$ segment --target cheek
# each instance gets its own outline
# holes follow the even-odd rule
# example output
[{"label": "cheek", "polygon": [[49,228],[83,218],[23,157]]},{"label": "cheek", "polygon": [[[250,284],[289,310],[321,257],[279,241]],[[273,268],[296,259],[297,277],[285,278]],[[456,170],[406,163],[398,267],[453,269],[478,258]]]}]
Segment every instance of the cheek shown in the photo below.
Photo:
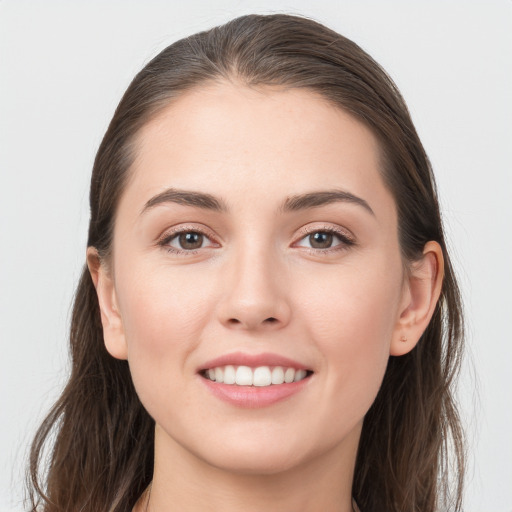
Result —
[{"label": "cheek", "polygon": [[364,415],[373,402],[380,386],[385,372],[389,355],[390,344],[398,314],[401,291],[401,265],[399,261],[386,262],[382,261],[372,264],[346,267],[331,275],[330,279],[322,281],[322,287],[315,283],[309,283],[309,298],[303,309],[303,315],[308,318],[308,335],[315,342],[323,356],[323,368],[328,392],[325,397],[325,408],[332,407],[332,403],[338,403],[340,414],[350,409]]},{"label": "cheek", "polygon": [[128,359],[134,383],[141,400],[151,413],[153,402],[180,391],[183,381],[180,377],[184,372],[191,371],[187,364],[189,354],[199,345],[210,308],[209,293],[195,279],[183,272],[175,272],[165,268],[139,266],[136,273],[122,267],[118,269],[120,287],[117,290],[125,337],[128,349]]},{"label": "cheek", "polygon": [[381,261],[361,261],[356,265],[347,265],[321,275],[312,273],[310,279],[303,279],[301,285],[304,289],[296,294],[305,298],[301,303],[302,314],[307,316],[314,329],[310,334],[333,344],[331,348],[334,352],[341,345],[336,340],[343,340],[342,347],[353,350],[364,350],[366,346],[375,348],[379,346],[388,347],[398,315],[402,284],[401,266],[399,261],[388,261],[381,258]]},{"label": "cheek", "polygon": [[206,290],[204,284],[193,274],[160,265],[142,264],[131,268],[137,268],[136,272],[126,269],[120,269],[119,274],[122,287],[118,288],[119,304],[129,351],[141,348],[151,349],[157,357],[172,353],[171,346],[178,350],[188,350],[191,339],[197,339],[197,335],[203,327],[211,293]]}]

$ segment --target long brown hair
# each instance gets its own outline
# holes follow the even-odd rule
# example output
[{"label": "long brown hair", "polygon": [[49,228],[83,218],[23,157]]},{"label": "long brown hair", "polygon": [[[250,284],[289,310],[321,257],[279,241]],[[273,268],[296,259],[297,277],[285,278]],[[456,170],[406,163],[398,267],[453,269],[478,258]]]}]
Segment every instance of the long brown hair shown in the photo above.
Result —
[{"label": "long brown hair", "polygon": [[[405,263],[420,257],[426,241],[435,240],[443,247],[445,272],[441,296],[432,319],[416,348],[403,357],[391,357],[378,396],[365,417],[356,464],[353,494],[362,511],[420,512],[461,509],[464,460],[462,431],[453,398],[453,384],[459,370],[463,337],[462,308],[457,284],[446,248],[432,169],[401,95],[384,70],[356,44],[313,20],[292,15],[244,15],[222,26],[190,36],[167,47],[137,74],[120,102],[95,158],[90,191],[91,213],[88,246],[96,247],[101,258],[109,258],[116,208],[125,186],[134,157],[133,142],[140,128],[185,91],[210,81],[229,80],[250,87],[262,85],[313,90],[366,124],[378,138],[383,156],[382,174],[397,204],[400,244]],[[31,450],[29,484],[30,510],[50,512],[125,512],[131,509],[152,478],[153,464],[154,423],[141,404],[133,386],[127,362],[112,358],[105,349],[96,292],[85,265],[75,296],[70,335],[72,370],[67,386],[38,431]],[[453,467],[455,478],[447,472]]]}]

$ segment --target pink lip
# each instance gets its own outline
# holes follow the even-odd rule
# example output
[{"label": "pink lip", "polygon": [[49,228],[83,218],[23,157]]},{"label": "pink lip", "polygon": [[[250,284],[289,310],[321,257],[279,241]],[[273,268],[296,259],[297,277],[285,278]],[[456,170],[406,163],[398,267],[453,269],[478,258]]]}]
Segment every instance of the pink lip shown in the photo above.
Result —
[{"label": "pink lip", "polygon": [[234,406],[244,408],[260,408],[272,405],[300,392],[310,381],[310,376],[300,381],[286,384],[277,385],[273,385],[266,387],[241,386],[217,383],[206,378],[201,377],[201,380],[211,393],[218,398],[227,403]]},{"label": "pink lip", "polygon": [[240,352],[235,352],[233,353],[224,355],[206,362],[200,367],[198,371],[201,371],[212,368],[229,365],[238,366],[247,366],[253,368],[263,366],[267,366],[271,367],[280,366],[287,368],[290,367],[300,371],[300,369],[307,370],[312,369],[294,360],[276,354],[268,353],[264,353],[255,355],[247,354]]},{"label": "pink lip", "polygon": [[212,368],[230,365],[237,366],[247,366],[253,368],[262,366],[292,368],[299,370],[311,370],[311,368],[295,360],[272,353],[265,353],[254,355],[238,352],[233,352],[205,362],[198,370],[203,383],[214,396],[231,405],[244,408],[259,408],[268,406],[286,399],[298,393],[305,388],[311,380],[310,376],[300,381],[263,387],[230,385],[212,381],[202,375],[205,370]]}]

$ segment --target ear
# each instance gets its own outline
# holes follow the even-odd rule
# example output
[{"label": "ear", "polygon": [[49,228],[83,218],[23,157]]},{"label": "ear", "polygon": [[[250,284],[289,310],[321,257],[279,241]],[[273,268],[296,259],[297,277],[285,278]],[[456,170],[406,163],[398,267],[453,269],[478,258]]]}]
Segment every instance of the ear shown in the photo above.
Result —
[{"label": "ear", "polygon": [[430,322],[440,295],[444,274],[444,261],[442,249],[437,242],[431,241],[425,245],[422,258],[412,263],[410,271],[405,282],[398,320],[394,330],[390,348],[390,355],[399,356],[406,354],[414,348]]},{"label": "ear", "polygon": [[97,293],[103,329],[104,340],[107,351],[114,357],[118,359],[127,359],[127,348],[121,316],[119,311],[115,288],[111,273],[105,262],[101,262],[96,248],[92,247],[88,247],[87,252],[87,264]]}]

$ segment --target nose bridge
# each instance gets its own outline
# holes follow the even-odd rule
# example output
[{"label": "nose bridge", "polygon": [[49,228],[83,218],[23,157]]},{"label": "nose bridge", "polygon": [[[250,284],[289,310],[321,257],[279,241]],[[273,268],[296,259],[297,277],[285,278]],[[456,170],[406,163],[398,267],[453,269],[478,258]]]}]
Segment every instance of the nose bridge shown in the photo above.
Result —
[{"label": "nose bridge", "polygon": [[236,245],[227,264],[229,276],[227,280],[228,286],[220,309],[221,321],[231,327],[236,326],[240,328],[253,329],[272,326],[276,327],[285,325],[289,321],[290,310],[284,285],[284,274],[283,263],[272,243],[264,244],[258,243],[250,237],[245,237],[244,241]]}]

